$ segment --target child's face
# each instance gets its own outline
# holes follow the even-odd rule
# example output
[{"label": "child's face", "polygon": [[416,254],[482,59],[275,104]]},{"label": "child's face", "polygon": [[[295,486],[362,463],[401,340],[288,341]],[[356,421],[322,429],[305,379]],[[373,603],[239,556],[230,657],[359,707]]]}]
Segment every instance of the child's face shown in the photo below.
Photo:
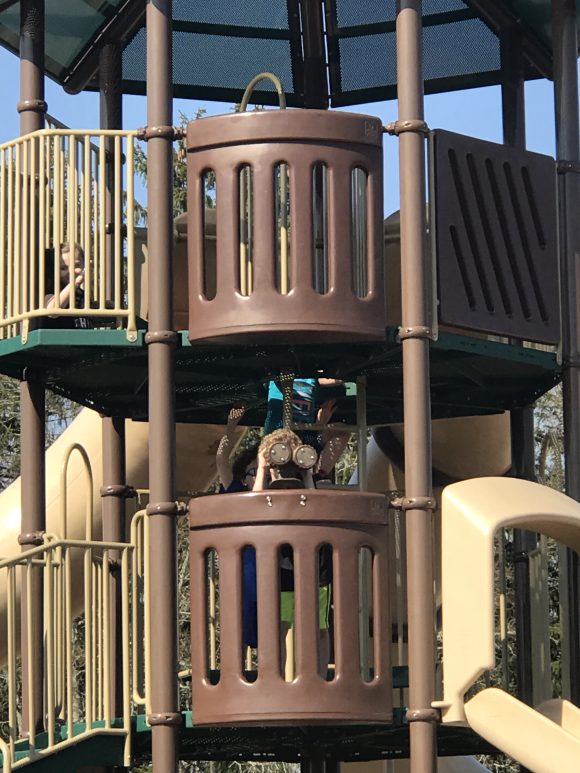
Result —
[{"label": "child's face", "polygon": [[82,251],[78,249],[75,249],[74,254],[74,266],[70,265],[71,254],[70,250],[68,251],[63,251],[61,254],[61,271],[70,271],[76,268],[84,268],[84,255]]}]

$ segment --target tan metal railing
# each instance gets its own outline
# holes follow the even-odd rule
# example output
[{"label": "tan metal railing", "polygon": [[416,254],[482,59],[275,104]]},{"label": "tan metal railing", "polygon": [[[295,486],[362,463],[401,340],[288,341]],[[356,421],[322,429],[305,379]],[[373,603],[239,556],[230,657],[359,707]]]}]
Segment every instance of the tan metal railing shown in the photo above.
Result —
[{"label": "tan metal railing", "polygon": [[[136,340],[135,251],[134,240],[134,147],[137,131],[51,129],[35,132],[0,145],[0,339],[21,335],[26,340],[31,320],[49,317],[76,317],[91,318],[93,327],[117,325],[126,327],[128,340]],[[68,273],[61,270],[61,247],[63,243],[79,246],[84,251],[85,273],[82,296],[70,295],[70,300],[62,301],[61,292],[68,283]]]},{"label": "tan metal railing", "polygon": [[[31,761],[78,742],[89,734],[123,735],[125,766],[130,764],[130,724],[132,707],[143,706],[149,711],[150,658],[149,637],[149,544],[146,511],[142,509],[133,517],[129,543],[96,541],[93,529],[93,479],[89,457],[82,446],[74,443],[65,450],[60,472],[61,504],[58,520],[59,534],[45,534],[45,544],[0,562],[0,584],[6,588],[6,627],[1,632],[0,650],[7,652],[8,737],[0,740],[4,771],[18,769]],[[43,581],[45,667],[42,684],[30,679],[29,717],[21,717],[19,709],[22,686],[20,656],[23,651],[20,623],[21,594],[24,594],[23,613],[28,615],[28,631],[32,630],[33,575],[41,572]],[[79,456],[85,491],[83,539],[69,539],[73,526],[67,516],[67,481],[71,459]],[[115,664],[111,641],[112,603],[110,568],[114,560],[119,569],[120,594],[121,660]],[[115,666],[121,673],[122,695],[122,717],[112,715],[111,673]],[[44,730],[47,734],[40,747],[33,709],[38,691],[44,694]],[[30,749],[25,759],[16,760],[24,724],[33,731],[25,738]]]},{"label": "tan metal railing", "polygon": [[[130,563],[134,545],[123,543],[58,539],[48,535],[46,543],[10,559],[0,561],[0,572],[5,573],[7,593],[7,622],[6,629],[8,660],[7,676],[8,686],[8,760],[13,770],[31,761],[78,742],[84,736],[96,733],[119,734],[125,737],[125,766],[130,764],[131,685],[130,680]],[[46,740],[39,749],[33,713],[28,719],[28,757],[16,762],[17,741],[21,736],[21,719],[18,712],[20,677],[17,659],[22,647],[17,611],[21,587],[25,588],[25,609],[32,609],[32,572],[42,570],[44,580],[45,660],[44,685],[33,680],[29,681],[31,713],[36,691],[44,691]],[[119,556],[121,583],[121,620],[123,660],[122,664],[123,716],[114,718],[111,714],[109,629],[110,623],[109,564],[113,551]],[[74,627],[73,582],[76,589],[82,583],[81,625]],[[80,563],[84,566],[81,578],[72,569]],[[29,627],[34,623],[30,615]]]}]

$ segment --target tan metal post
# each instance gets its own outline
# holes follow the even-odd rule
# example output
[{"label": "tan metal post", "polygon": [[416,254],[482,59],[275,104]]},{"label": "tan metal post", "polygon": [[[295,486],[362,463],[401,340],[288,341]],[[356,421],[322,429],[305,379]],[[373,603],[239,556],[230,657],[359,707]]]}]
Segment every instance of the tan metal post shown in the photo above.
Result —
[{"label": "tan metal post", "polygon": [[177,689],[177,656],[176,541],[175,466],[174,365],[173,349],[178,337],[172,329],[172,142],[172,4],[171,0],[148,0],[146,9],[147,31],[147,69],[148,209],[149,295],[149,330],[147,337],[149,364],[149,413],[150,441],[149,464],[150,504],[147,509],[150,520],[151,612],[151,657],[155,667],[151,669],[151,712],[148,718],[152,728],[152,750],[153,768],[156,773],[170,773],[177,770],[178,727],[181,723]]},{"label": "tan metal post", "polygon": [[[43,383],[34,379],[33,375],[25,370],[20,386],[21,439],[21,533],[19,540],[24,550],[42,542],[42,534],[45,529],[45,392]],[[17,106],[20,117],[20,131],[23,135],[42,128],[47,107],[44,98],[44,0],[20,0],[20,100]],[[30,573],[31,592],[21,591],[22,611],[23,728],[30,736],[42,729],[43,721],[43,618],[42,607],[43,587],[41,570],[35,568]],[[26,615],[26,597],[31,599],[31,608]]]},{"label": "tan metal post", "polygon": [[396,23],[397,47],[398,120],[393,128],[400,141],[400,182],[402,298],[402,325],[400,333],[403,355],[406,494],[404,502],[406,511],[409,659],[410,684],[407,717],[410,723],[411,773],[433,773],[436,769],[436,736],[437,712],[430,707],[434,696],[435,672],[433,570],[433,513],[431,474],[431,421],[429,375],[429,329],[426,240],[426,217],[424,123],[422,59],[422,0],[398,0]]},{"label": "tan metal post", "polygon": [[[560,224],[560,270],[562,278],[562,319],[564,438],[566,485],[567,494],[580,502],[580,310],[577,303],[580,293],[580,227],[578,221],[580,206],[580,127],[577,66],[578,36],[575,0],[552,0],[552,21],[556,126],[556,154],[559,168]],[[570,696],[574,704],[580,701],[580,618],[579,562],[577,553],[568,549],[568,633]],[[563,682],[567,681],[568,674],[563,673]]]},{"label": "tan metal post", "polygon": [[[99,55],[100,124],[101,128],[108,129],[122,129],[122,44],[118,42],[108,42],[103,45]],[[106,170],[106,186],[105,205],[106,233],[101,235],[105,241],[105,269],[106,297],[109,302],[115,298],[114,241],[119,224],[115,222],[114,181],[114,164],[115,142],[113,138],[108,138],[105,143],[107,155]]]}]

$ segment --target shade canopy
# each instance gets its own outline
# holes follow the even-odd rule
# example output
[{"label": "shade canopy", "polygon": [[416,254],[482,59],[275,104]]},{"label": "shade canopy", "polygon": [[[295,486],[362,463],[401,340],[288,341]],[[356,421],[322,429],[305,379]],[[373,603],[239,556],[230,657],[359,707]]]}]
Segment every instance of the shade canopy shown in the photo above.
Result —
[{"label": "shade canopy", "polygon": [[[395,22],[397,0],[173,0],[173,43],[174,93],[175,97],[231,102],[239,101],[246,83],[259,71],[272,71],[282,79],[289,105],[315,107],[351,105],[396,97]],[[500,36],[515,26],[522,30],[526,79],[552,76],[551,0],[423,0],[425,89],[429,93],[496,84],[501,81]],[[98,49],[104,40],[123,41],[123,93],[145,94],[145,0],[45,0],[46,12],[45,72],[71,92],[97,88]],[[20,1],[0,0],[0,43],[17,54]],[[255,102],[276,103],[276,94],[266,82],[255,93]]]}]

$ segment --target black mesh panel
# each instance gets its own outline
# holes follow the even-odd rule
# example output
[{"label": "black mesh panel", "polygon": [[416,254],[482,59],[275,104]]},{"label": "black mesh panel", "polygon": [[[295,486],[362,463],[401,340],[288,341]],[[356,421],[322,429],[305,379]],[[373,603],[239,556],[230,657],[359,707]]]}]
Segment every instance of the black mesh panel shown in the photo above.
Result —
[{"label": "black mesh panel", "polygon": [[225,25],[232,27],[238,26],[242,27],[275,28],[285,29],[288,25],[288,14],[286,0],[254,0],[250,3],[245,0],[197,0],[193,2],[189,0],[174,0],[173,5],[174,20]]}]

